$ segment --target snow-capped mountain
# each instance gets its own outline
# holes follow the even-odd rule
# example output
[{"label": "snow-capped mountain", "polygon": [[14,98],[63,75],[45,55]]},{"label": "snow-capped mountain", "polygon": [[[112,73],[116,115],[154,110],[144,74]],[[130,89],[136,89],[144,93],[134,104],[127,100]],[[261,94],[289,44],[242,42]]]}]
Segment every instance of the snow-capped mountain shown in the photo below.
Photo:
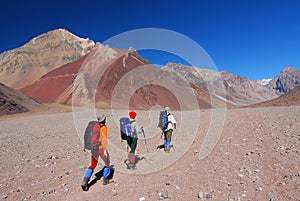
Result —
[{"label": "snow-capped mountain", "polygon": [[258,81],[256,82],[264,86],[268,85],[269,83],[272,79],[273,78],[269,78],[267,79],[256,80]]}]

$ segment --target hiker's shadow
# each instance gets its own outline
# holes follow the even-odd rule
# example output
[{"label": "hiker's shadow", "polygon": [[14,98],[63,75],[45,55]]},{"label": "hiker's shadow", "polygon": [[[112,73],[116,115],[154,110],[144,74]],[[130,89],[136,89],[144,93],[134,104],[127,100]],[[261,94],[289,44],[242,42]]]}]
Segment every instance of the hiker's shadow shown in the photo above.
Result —
[{"label": "hiker's shadow", "polygon": [[[97,181],[101,179],[103,176],[104,170],[104,166],[100,171],[94,174],[95,178],[89,182],[88,187],[88,189],[92,186],[97,183]],[[111,179],[113,178],[114,173],[115,169],[114,171],[114,167],[113,165],[109,167],[110,169],[110,174],[108,178]]]},{"label": "hiker's shadow", "polygon": [[[157,151],[159,151],[161,149],[165,150],[165,144],[162,144],[157,146]],[[170,149],[171,148],[175,149],[173,145],[170,145]]]},{"label": "hiker's shadow", "polygon": [[145,160],[147,163],[147,161],[145,157],[141,157],[137,155],[136,154],[134,161],[130,160],[130,158],[125,159],[124,162],[127,167],[127,169],[131,169],[133,170],[137,168],[136,165],[137,165],[139,161]]},{"label": "hiker's shadow", "polygon": [[165,147],[165,145],[163,143],[162,145],[158,145],[157,148],[157,150],[164,149]]}]

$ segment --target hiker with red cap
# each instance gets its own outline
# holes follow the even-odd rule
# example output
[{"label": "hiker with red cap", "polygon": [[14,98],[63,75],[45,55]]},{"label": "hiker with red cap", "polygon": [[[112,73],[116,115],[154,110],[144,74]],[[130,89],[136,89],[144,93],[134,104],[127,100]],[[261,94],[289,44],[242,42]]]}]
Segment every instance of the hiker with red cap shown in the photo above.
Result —
[{"label": "hiker with red cap", "polygon": [[132,134],[132,136],[127,139],[128,146],[130,147],[129,158],[129,159],[131,163],[135,163],[136,157],[136,153],[135,153],[137,145],[138,137],[138,133],[140,133],[142,132],[141,129],[136,129],[138,128],[136,120],[137,113],[133,111],[130,111],[129,114],[131,128]]}]

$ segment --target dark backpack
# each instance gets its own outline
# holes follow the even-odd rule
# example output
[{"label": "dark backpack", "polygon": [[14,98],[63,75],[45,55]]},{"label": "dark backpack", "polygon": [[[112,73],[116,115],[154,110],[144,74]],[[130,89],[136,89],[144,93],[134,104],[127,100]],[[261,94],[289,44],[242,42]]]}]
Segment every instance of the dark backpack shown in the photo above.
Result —
[{"label": "dark backpack", "polygon": [[159,118],[158,127],[162,129],[163,131],[166,127],[167,128],[169,122],[168,121],[168,117],[170,114],[171,113],[167,114],[166,111],[160,111]]},{"label": "dark backpack", "polygon": [[98,122],[96,121],[90,121],[87,126],[85,130],[84,139],[84,149],[90,150],[94,150],[98,148],[99,146],[100,126],[98,132],[93,132],[95,126],[98,126]]},{"label": "dark backpack", "polygon": [[131,123],[129,118],[127,117],[124,117],[120,118],[120,127],[121,139],[125,140],[129,139],[132,135]]}]

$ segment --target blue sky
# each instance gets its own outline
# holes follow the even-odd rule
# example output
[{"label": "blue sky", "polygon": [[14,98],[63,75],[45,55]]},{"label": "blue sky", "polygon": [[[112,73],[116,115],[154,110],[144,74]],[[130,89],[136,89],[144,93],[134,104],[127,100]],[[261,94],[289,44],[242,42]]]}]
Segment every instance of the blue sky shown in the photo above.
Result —
[{"label": "blue sky", "polygon": [[[174,31],[184,35],[196,42],[207,52],[219,70],[226,70],[232,73],[252,79],[273,78],[286,66],[291,65],[300,70],[300,1],[296,0],[205,0],[194,1],[134,0],[123,0],[73,1],[59,1],[55,0],[49,1],[20,1],[12,0],[1,3],[1,23],[0,52],[19,47],[38,35],[57,28],[64,28],[81,37],[89,38],[97,42],[102,42],[118,34],[135,29],[148,28],[159,28]],[[141,54],[153,63],[163,65],[168,61],[181,62],[180,58],[161,56],[158,51],[153,54],[145,51]]]}]

